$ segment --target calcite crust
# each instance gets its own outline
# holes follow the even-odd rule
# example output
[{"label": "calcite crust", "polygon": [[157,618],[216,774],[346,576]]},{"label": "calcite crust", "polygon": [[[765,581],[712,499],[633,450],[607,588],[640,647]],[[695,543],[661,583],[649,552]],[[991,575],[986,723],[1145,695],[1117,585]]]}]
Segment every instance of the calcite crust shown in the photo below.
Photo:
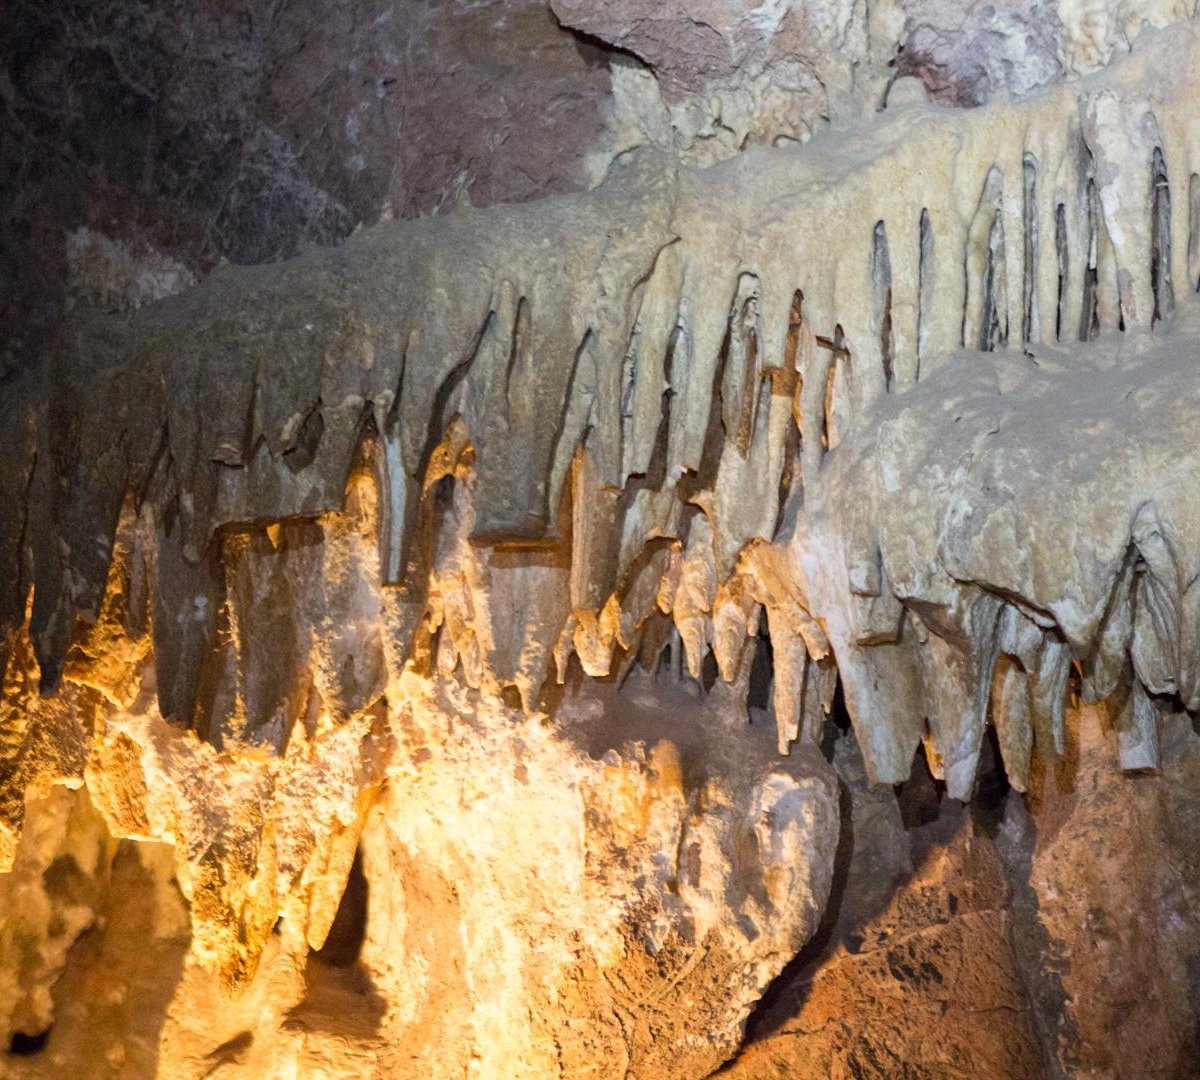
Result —
[{"label": "calcite crust", "polygon": [[[622,156],[595,191],[370,228],[341,246],[266,267],[221,269],[190,290],[116,318],[79,313],[50,369],[14,378],[0,405],[0,900],[0,1019],[21,1038],[47,1031],[71,950],[114,920],[166,965],[160,981],[130,959],[105,993],[156,1000],[163,1026],[88,1052],[77,1039],[85,1008],[47,1050],[55,1068],[93,1060],[168,1075],[707,1075],[735,1052],[752,1006],[818,928],[835,875],[840,786],[819,748],[839,701],[853,726],[866,783],[904,784],[919,748],[950,799],[972,798],[992,725],[1007,784],[1024,793],[1064,754],[1081,701],[1107,718],[1122,770],[1159,770],[1163,728],[1200,709],[1200,461],[1191,429],[1199,405],[1200,131],[1200,31],[1191,23],[1143,36],[1132,54],[1081,80],[962,113],[905,100],[835,138],[747,152],[704,169],[646,147]],[[1000,950],[1005,923],[964,930]],[[154,908],[140,925],[120,910],[129,895]]]}]

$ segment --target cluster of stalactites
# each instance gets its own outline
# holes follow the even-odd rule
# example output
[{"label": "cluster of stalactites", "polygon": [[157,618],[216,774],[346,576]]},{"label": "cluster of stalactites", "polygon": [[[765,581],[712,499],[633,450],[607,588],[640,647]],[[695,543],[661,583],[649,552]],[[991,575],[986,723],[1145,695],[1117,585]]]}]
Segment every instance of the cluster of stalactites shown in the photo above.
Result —
[{"label": "cluster of stalactites", "polygon": [[[927,632],[958,656],[963,650],[903,612],[921,607],[918,592],[900,596],[882,568],[876,511],[853,483],[879,401],[908,395],[950,350],[1016,348],[1152,328],[1199,277],[1200,144],[1188,119],[1200,88],[1196,31],[1190,26],[1151,40],[1110,70],[1031,101],[959,113],[906,105],[858,131],[794,149],[754,150],[708,170],[684,170],[652,152],[634,154],[595,192],[374,228],[346,245],[276,266],[221,271],[197,288],[122,321],[78,322],[45,386],[19,388],[5,400],[0,495],[14,513],[0,527],[0,627],[8,642],[34,596],[29,630],[46,690],[57,684],[81,614],[100,610],[120,508],[130,492],[153,527],[152,625],[162,715],[212,731],[214,672],[254,663],[256,634],[287,641],[339,634],[334,622],[312,622],[309,602],[271,582],[305,576],[329,555],[305,522],[342,507],[352,464],[369,442],[379,488],[376,606],[395,610],[385,646],[397,663],[418,654],[483,686],[514,686],[532,709],[555,661],[560,679],[573,653],[590,675],[616,674],[636,656],[653,665],[670,639],[698,678],[710,648],[722,678],[742,675],[764,611],[775,657],[774,706],[783,751],[830,703],[834,660],[845,674],[854,650],[888,646]],[[281,700],[300,708],[289,678],[343,661],[305,659],[273,673],[258,705],[249,689],[228,709],[238,738],[280,728]],[[925,717],[898,719],[889,735],[858,689],[846,696],[878,778],[891,779]],[[340,588],[342,567],[321,565],[321,588]],[[1046,685],[1062,690],[1059,660]],[[817,555],[845,575],[811,566]]]}]

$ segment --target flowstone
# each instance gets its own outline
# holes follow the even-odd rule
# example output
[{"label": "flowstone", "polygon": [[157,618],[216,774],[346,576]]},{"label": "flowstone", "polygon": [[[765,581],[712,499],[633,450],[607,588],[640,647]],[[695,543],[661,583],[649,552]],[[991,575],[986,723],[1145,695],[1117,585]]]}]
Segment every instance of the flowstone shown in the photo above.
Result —
[{"label": "flowstone", "polygon": [[[157,985],[135,963],[127,979],[158,1001],[159,1033],[83,1047],[77,1025],[101,1022],[66,1000],[43,1049],[55,1068],[142,1066],[184,1076],[342,1072],[384,1075],[705,1075],[734,1053],[753,1003],[816,929],[834,878],[839,788],[818,747],[842,704],[854,729],[866,784],[904,784],[919,750],[951,799],[971,798],[992,726],[1007,785],[1029,792],[1069,747],[1067,714],[1082,701],[1103,710],[1122,770],[1158,770],[1163,730],[1200,708],[1200,524],[1191,494],[1200,472],[1189,429],[1197,408],[1200,129],[1200,31],[1191,23],[1141,37],[1133,53],[1086,79],[961,113],[908,99],[844,133],[695,169],[647,147],[622,156],[596,191],[367,229],[344,245],[271,266],[220,270],[192,289],[117,319],[79,312],[52,367],[10,380],[0,412],[0,777],[0,869],[21,913],[5,922],[1,1014],[20,1039],[40,1039],[58,1011],[52,988],[77,985],[76,949],[104,949],[122,889],[155,899],[150,934],[175,981]],[[77,873],[90,882],[79,898],[51,885]]]}]

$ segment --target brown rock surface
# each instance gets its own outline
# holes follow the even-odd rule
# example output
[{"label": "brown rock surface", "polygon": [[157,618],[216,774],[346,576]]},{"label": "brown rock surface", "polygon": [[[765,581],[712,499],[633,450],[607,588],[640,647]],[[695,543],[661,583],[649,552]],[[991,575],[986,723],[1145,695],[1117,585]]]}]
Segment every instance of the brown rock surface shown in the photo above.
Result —
[{"label": "brown rock surface", "polygon": [[1053,769],[1039,769],[1028,802],[993,773],[972,808],[939,796],[927,774],[905,784],[897,799],[887,790],[869,794],[852,756],[842,745],[835,760],[854,805],[850,830],[845,827],[831,906],[822,931],[776,985],[751,1022],[746,1047],[721,1076],[756,1078],[802,1076],[911,1077],[1190,1076],[1200,1061],[1195,965],[1200,949],[1194,846],[1197,800],[1192,772],[1200,758],[1200,739],[1183,716],[1173,719],[1162,775],[1131,778],[1115,771],[1111,729],[1098,711],[1085,708],[1068,714],[1069,755]]},{"label": "brown rock surface", "polygon": [[[17,262],[77,307],[46,363],[0,371],[0,1015],[17,1075],[705,1076],[734,1053],[748,1015],[770,982],[818,931],[770,998],[734,1071],[884,1076],[1188,1075],[1196,1061],[1196,736],[1189,714],[1200,712],[1200,31],[1134,32],[1180,14],[1179,5],[447,4],[28,13],[6,55],[0,101],[19,122],[0,166],[27,186],[66,136],[61,187],[47,185],[44,216],[23,215],[4,234],[36,247],[36,238],[87,207],[58,255]],[[378,216],[455,211],[392,222],[278,264],[221,268],[191,287],[208,259],[258,262]],[[108,128],[54,74],[61,69],[122,107]],[[136,188],[146,196],[111,235],[92,217]],[[925,87],[977,110],[939,108]]]},{"label": "brown rock surface", "polygon": [[1038,963],[1043,973],[1061,985],[1061,1013],[1046,1025],[1052,1059],[1064,1075],[1181,1077],[1193,1074],[1200,1060],[1200,1025],[1197,1013],[1197,959],[1200,955],[1200,871],[1194,842],[1200,823],[1196,770],[1200,765],[1200,740],[1186,715],[1172,716],[1165,730],[1162,774],[1122,777],[1113,773],[1112,721],[1101,710],[1085,708],[1073,715],[1067,760],[1045,775],[1029,810],[1037,831],[1028,884],[1036,903]]},{"label": "brown rock surface", "polygon": [[889,789],[870,792],[858,754],[842,741],[835,759],[853,805],[850,830],[844,836],[835,893],[823,930],[776,985],[753,1020],[746,1048],[720,1075],[751,1078],[802,1076],[857,1077],[1036,1078],[1044,1075],[1038,1016],[1028,997],[1022,959],[1015,949],[1012,890],[1001,855],[980,810],[940,798],[928,773],[908,782],[899,800]]}]

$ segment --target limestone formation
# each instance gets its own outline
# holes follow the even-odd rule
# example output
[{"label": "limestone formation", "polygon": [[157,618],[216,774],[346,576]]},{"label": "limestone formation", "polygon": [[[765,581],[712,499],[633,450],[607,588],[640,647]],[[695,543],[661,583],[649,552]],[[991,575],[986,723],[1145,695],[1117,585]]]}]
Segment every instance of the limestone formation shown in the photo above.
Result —
[{"label": "limestone formation", "polygon": [[[817,930],[840,868],[838,780],[820,750],[843,706],[855,735],[833,755],[857,802],[841,814],[842,841],[862,833],[863,806],[901,813],[869,785],[909,785],[915,757],[952,800],[969,802],[979,783],[1011,786],[1002,829],[1020,832],[1024,805],[1057,806],[1049,779],[1075,761],[1083,722],[1111,737],[1117,784],[1191,760],[1187,717],[1200,711],[1200,464],[1191,430],[1200,402],[1200,128],[1200,27],[1144,31],[1128,56],[1054,57],[1076,80],[1032,72],[978,109],[941,108],[908,79],[881,87],[880,108],[800,145],[755,146],[707,167],[647,144],[619,153],[596,189],[376,226],[282,263],[218,269],[190,289],[113,316],[78,306],[49,365],[17,368],[0,400],[0,1019],[28,1054],[13,1076],[82,1069],[119,1075],[706,1076],[735,1054],[753,1005]],[[1107,1014],[1074,1003],[1112,965],[1053,972],[1063,992],[1047,990],[1039,935],[1074,941],[1048,838],[1028,861],[1010,837],[973,856],[946,824],[952,870],[978,902],[955,924],[953,988],[920,992],[949,1011],[1009,1010],[1009,1037],[975,1047],[984,1075],[1130,1069],[1132,1058],[1096,1053]],[[821,969],[798,1019],[828,1025],[842,1000],[925,955],[910,911],[902,947],[875,942],[875,955]],[[971,1076],[971,1056],[950,1040],[921,1053],[871,1028],[869,1076],[907,1065]],[[632,5],[612,5],[591,31],[651,58],[690,41],[658,36]],[[1186,959],[1162,983],[1164,1076],[1198,1046],[1173,995],[1195,965]],[[805,1043],[804,1068],[832,1071],[851,1041]],[[86,953],[115,957],[111,985],[90,1000]],[[741,68],[695,24],[709,46],[699,85]],[[765,30],[760,9],[723,28],[739,50]],[[885,886],[928,872],[898,856]],[[1164,920],[1129,941],[1179,940]],[[977,951],[996,960],[994,982],[982,986]],[[1158,878],[1121,909],[1157,902]],[[902,70],[944,69],[936,49]],[[555,3],[560,18],[584,21],[583,5]]]}]

